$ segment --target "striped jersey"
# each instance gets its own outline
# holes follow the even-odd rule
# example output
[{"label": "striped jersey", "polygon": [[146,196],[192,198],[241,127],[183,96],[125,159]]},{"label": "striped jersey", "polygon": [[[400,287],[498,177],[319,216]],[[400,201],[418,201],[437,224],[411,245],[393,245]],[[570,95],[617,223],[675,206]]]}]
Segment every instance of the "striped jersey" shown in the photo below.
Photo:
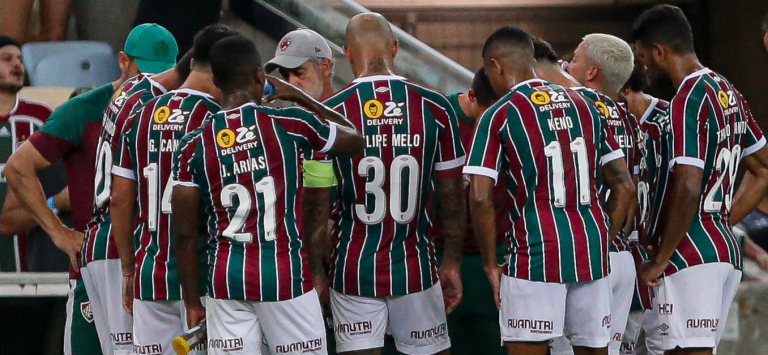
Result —
[{"label": "striped jersey", "polygon": [[363,154],[351,159],[336,158],[339,180],[339,202],[334,212],[335,227],[333,232],[334,248],[331,282],[333,289],[346,294],[373,297],[403,295],[427,290],[438,281],[433,245],[425,233],[430,223],[426,201],[435,182],[440,179],[460,176],[465,154],[461,142],[456,115],[449,102],[443,95],[394,75],[378,75],[359,78],[327,100],[325,104],[345,115],[366,138],[366,148]]},{"label": "striped jersey", "polygon": [[[635,117],[624,107],[599,91],[583,87],[573,88],[573,89],[594,102],[599,111],[606,120],[606,129],[623,151],[630,172],[636,174],[638,169],[640,156],[637,152],[637,148],[639,136],[639,123]],[[609,247],[610,252],[628,251],[630,246],[625,234],[620,232],[613,238]],[[599,191],[607,195],[609,192],[605,186],[600,182]]]},{"label": "striped jersey", "polygon": [[[219,107],[211,95],[191,89],[179,89],[160,96],[150,101],[129,119],[129,127],[116,153],[112,173],[136,181],[138,195],[138,225],[134,233],[136,248],[136,272],[134,292],[136,298],[144,300],[181,300],[181,288],[177,271],[175,257],[172,252],[173,238],[171,223],[171,206],[173,153],[177,150],[182,138],[187,134],[198,128],[209,114],[218,112]],[[194,211],[184,211],[184,213],[194,213]]]},{"label": "striped jersey", "polygon": [[676,164],[692,165],[703,169],[700,198],[697,212],[687,233],[672,256],[664,275],[670,275],[685,268],[705,263],[728,262],[740,269],[742,260],[741,249],[734,234],[729,220],[734,188],[740,162],[742,158],[755,152],[765,146],[765,138],[754,119],[745,99],[728,80],[707,68],[688,75],[681,84],[668,109],[669,119],[661,127],[663,131],[662,166],[668,169],[659,169],[659,178],[655,195],[651,232],[657,235],[665,222],[663,218],[670,214],[663,211],[673,169]]},{"label": "striped jersey", "polygon": [[[644,283],[639,277],[635,277],[635,286],[630,311],[631,312],[642,310],[647,310],[652,309],[653,293],[653,288]],[[644,261],[649,260],[649,256],[644,248],[638,243],[633,241],[629,243],[631,252],[636,266],[641,265]]]},{"label": "striped jersey", "polygon": [[640,163],[638,167],[638,182],[637,186],[638,200],[638,206],[635,218],[635,224],[638,235],[638,242],[646,247],[650,242],[647,237],[647,231],[649,227],[652,213],[653,201],[652,193],[655,191],[660,169],[666,171],[666,167],[661,168],[661,147],[662,131],[661,126],[668,123],[667,109],[670,103],[653,97],[650,104],[640,119],[640,132],[641,138],[637,148],[640,156]]},{"label": "striped jersey", "polygon": [[623,152],[606,128],[606,121],[592,102],[572,90],[537,79],[532,79],[517,84],[502,98],[485,112],[476,125],[475,136],[464,173],[487,176],[496,180],[500,172],[508,175],[508,188],[515,202],[512,208],[513,228],[508,245],[505,273],[512,277],[534,281],[563,283],[596,280],[608,275],[608,222],[601,205],[597,189],[600,165],[624,157]]},{"label": "striped jersey", "polygon": [[201,127],[184,137],[174,159],[173,176],[175,186],[199,187],[207,221],[209,237],[208,252],[208,296],[219,299],[231,299],[255,301],[281,301],[300,296],[312,288],[306,251],[303,247],[301,216],[302,199],[299,192],[303,182],[300,167],[302,151],[313,149],[325,153],[333,146],[338,126],[332,123],[328,125],[308,111],[297,107],[275,109],[248,103],[234,109],[220,112],[205,121]]},{"label": "striped jersey", "polygon": [[134,110],[158,95],[165,93],[165,89],[147,75],[140,74],[124,82],[115,92],[104,111],[95,164],[95,170],[93,214],[86,228],[84,240],[81,253],[82,265],[86,265],[90,261],[119,258],[111,230],[111,220],[109,212],[112,179],[111,172],[115,153],[127,127],[126,123]]}]

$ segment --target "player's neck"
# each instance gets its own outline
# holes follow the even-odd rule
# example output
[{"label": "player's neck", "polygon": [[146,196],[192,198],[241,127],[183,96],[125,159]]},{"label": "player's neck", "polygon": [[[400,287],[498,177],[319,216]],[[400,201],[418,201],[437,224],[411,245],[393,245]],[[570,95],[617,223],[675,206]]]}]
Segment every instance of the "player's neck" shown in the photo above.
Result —
[{"label": "player's neck", "polygon": [[652,97],[648,95],[641,92],[631,92],[631,91],[624,95],[627,102],[627,106],[629,111],[636,117],[640,119],[652,102]]},{"label": "player's neck", "polygon": [[470,118],[470,120],[475,121],[473,117],[471,104],[467,94],[460,94],[457,96],[457,100],[460,108],[466,117]]},{"label": "player's neck", "polygon": [[9,114],[15,107],[17,98],[17,94],[6,92],[0,91],[0,116],[5,116]]},{"label": "player's neck", "polygon": [[600,83],[598,83],[594,81],[590,82],[588,82],[586,86],[591,89],[599,91],[599,92],[608,97],[614,101],[618,101],[619,97],[618,93],[613,93],[606,90],[605,86]]},{"label": "player's neck", "polygon": [[236,108],[250,102],[256,102],[248,91],[238,91],[233,93],[227,94],[222,96],[221,101],[221,110],[228,110]]},{"label": "player's neck", "polygon": [[537,66],[537,72],[540,77],[545,80],[551,83],[562,86],[567,87],[576,87],[582,85],[572,77],[566,72],[562,69],[556,64],[542,64]]},{"label": "player's neck", "polygon": [[378,75],[393,75],[392,67],[384,57],[378,56],[374,56],[369,58],[363,58],[357,62],[361,63],[359,70],[355,70],[356,73],[359,73],[355,76],[358,78],[366,77]]},{"label": "player's neck", "polygon": [[510,89],[516,85],[525,81],[533,79],[537,77],[534,71],[530,67],[525,69],[515,69],[509,70],[509,72],[506,76],[505,80]]},{"label": "player's neck", "polygon": [[217,99],[221,97],[220,91],[214,84],[212,75],[204,72],[192,71],[184,82],[180,88],[185,88],[194,90],[202,92],[213,96],[217,98]]},{"label": "player's neck", "polygon": [[318,100],[322,101],[332,96],[333,96],[334,92],[332,83],[332,79],[330,77],[324,78],[322,96]]},{"label": "player's neck", "polygon": [[685,53],[687,54],[673,55],[666,69],[676,89],[679,88],[685,78],[689,75],[704,68],[704,67],[699,61],[695,53]]}]

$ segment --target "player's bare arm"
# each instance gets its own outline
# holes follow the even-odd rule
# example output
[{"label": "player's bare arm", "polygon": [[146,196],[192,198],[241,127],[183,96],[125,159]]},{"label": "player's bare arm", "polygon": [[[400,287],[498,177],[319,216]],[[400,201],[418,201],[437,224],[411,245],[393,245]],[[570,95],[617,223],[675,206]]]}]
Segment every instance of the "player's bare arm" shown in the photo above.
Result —
[{"label": "player's bare arm", "polygon": [[757,151],[743,158],[742,162],[746,166],[747,171],[735,196],[733,205],[730,216],[732,225],[738,223],[746,217],[751,211],[755,209],[765,194],[768,190],[768,147],[763,147]]},{"label": "player's bare arm", "polygon": [[744,237],[744,257],[755,260],[761,269],[768,270],[768,253],[758,245],[746,234]]},{"label": "player's bare arm", "polygon": [[305,188],[303,199],[303,219],[305,235],[305,246],[307,249],[309,257],[309,265],[314,287],[317,292],[323,306],[330,306],[329,284],[326,272],[325,264],[330,250],[327,244],[328,222],[330,215],[330,188]]},{"label": "player's bare arm", "polygon": [[113,174],[110,211],[112,220],[112,228],[118,253],[120,257],[122,266],[123,284],[122,290],[123,300],[123,306],[129,314],[133,314],[132,308],[134,295],[133,291],[135,268],[134,240],[133,233],[135,226],[134,220],[136,216],[135,209],[137,194],[136,181]]},{"label": "player's bare arm", "polygon": [[659,278],[668,265],[669,261],[680,242],[685,236],[697,212],[701,195],[701,184],[703,169],[692,165],[676,164],[670,174],[671,186],[669,196],[667,200],[669,202],[662,214],[663,218],[660,231],[661,245],[654,258],[641,264],[638,271],[642,281],[650,286],[657,286],[660,282]]},{"label": "player's bare arm", "polygon": [[495,184],[494,180],[490,177],[479,175],[471,175],[470,190],[470,209],[474,231],[479,245],[485,272],[493,288],[495,301],[497,308],[500,306],[500,280],[502,271],[496,260],[496,221],[493,200],[493,188]]},{"label": "player's bare arm", "polygon": [[[624,224],[623,231],[627,232],[635,230],[635,219],[634,217],[637,212],[638,206],[638,199],[636,198],[633,203],[630,203],[630,209],[628,212],[627,219]],[[639,178],[637,174],[632,174],[632,180],[636,190],[639,183]]]},{"label": "player's bare arm", "polygon": [[84,234],[76,231],[65,226],[48,205],[39,180],[37,176],[37,171],[44,169],[51,165],[37,150],[30,142],[24,142],[9,159],[4,171],[9,185],[18,200],[34,217],[37,222],[51,237],[56,246],[69,255],[72,266],[75,270],[79,269],[77,256],[83,243]]},{"label": "player's bare arm", "polygon": [[200,300],[201,295],[199,281],[199,267],[198,242],[200,237],[198,228],[200,196],[199,188],[179,185],[173,187],[172,204],[172,222],[175,241],[173,246],[176,258],[179,277],[182,288],[182,296],[187,312],[187,323],[192,328],[205,318],[205,310]]},{"label": "player's bare arm", "polygon": [[37,226],[37,222],[32,214],[27,209],[23,207],[15,196],[12,191],[8,191],[4,202],[2,206],[2,211],[0,214],[0,237],[10,237],[19,233],[23,233],[32,229]]},{"label": "player's bare arm", "polygon": [[609,197],[604,205],[604,209],[610,220],[609,234],[610,238],[615,237],[619,231],[623,228],[628,220],[632,219],[637,202],[635,185],[630,175],[624,158],[619,158],[602,165],[601,170],[603,181],[609,188],[611,192]]},{"label": "player's bare arm", "polygon": [[463,290],[460,271],[460,265],[466,227],[466,209],[463,176],[452,177],[438,181],[437,191],[439,200],[438,213],[444,227],[445,253],[439,272],[445,302],[446,312],[450,314],[460,302],[463,295]]}]

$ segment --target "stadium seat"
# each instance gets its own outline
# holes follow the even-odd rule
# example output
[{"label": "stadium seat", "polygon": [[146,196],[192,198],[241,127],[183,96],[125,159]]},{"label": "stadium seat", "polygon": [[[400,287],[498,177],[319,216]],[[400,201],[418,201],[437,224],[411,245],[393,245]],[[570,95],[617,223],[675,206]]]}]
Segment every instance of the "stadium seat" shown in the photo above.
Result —
[{"label": "stadium seat", "polygon": [[68,87],[101,86],[120,77],[120,68],[116,57],[111,53],[89,52],[68,52],[57,54],[43,59],[30,77],[32,86],[63,86]]},{"label": "stadium seat", "polygon": [[61,41],[57,42],[40,42],[28,43],[22,46],[22,53],[27,71],[32,77],[38,65],[45,58],[62,53],[81,52],[95,52],[112,54],[113,50],[109,44],[103,42],[89,41]]},{"label": "stadium seat", "polygon": [[19,93],[19,97],[43,102],[48,105],[53,109],[55,109],[63,103],[68,100],[74,89],[69,87],[55,87],[30,86],[22,88]]}]

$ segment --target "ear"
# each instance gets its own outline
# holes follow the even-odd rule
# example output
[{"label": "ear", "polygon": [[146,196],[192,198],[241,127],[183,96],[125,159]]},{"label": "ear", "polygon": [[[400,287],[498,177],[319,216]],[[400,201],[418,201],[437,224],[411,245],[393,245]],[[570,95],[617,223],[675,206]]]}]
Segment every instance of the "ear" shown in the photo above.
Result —
[{"label": "ear", "polygon": [[392,50],[391,54],[393,59],[395,58],[399,50],[399,41],[396,39],[395,39],[391,50]]},{"label": "ear", "polygon": [[661,63],[665,62],[667,58],[670,53],[670,49],[666,46],[661,44],[653,44],[652,48],[652,52],[653,58],[654,59],[656,63]]},{"label": "ear", "polygon": [[123,51],[118,52],[118,58],[119,66],[121,71],[125,71],[130,65],[131,58]]},{"label": "ear", "polygon": [[503,72],[503,66],[500,60],[497,59],[492,57],[491,59],[490,57],[491,64],[491,68],[493,72],[493,73],[497,74],[501,76]]},{"label": "ear", "polygon": [[324,58],[321,63],[322,75],[323,77],[327,77],[331,75],[333,64],[332,60],[328,58]]},{"label": "ear", "polygon": [[349,47],[345,46],[341,49],[343,49],[344,54],[347,59],[351,62],[351,56],[350,52]]},{"label": "ear", "polygon": [[600,69],[596,66],[590,66],[586,74],[586,80],[589,81],[595,81],[600,71]]},{"label": "ear", "polygon": [[474,104],[477,101],[476,96],[474,90],[470,88],[466,94],[469,101]]}]

